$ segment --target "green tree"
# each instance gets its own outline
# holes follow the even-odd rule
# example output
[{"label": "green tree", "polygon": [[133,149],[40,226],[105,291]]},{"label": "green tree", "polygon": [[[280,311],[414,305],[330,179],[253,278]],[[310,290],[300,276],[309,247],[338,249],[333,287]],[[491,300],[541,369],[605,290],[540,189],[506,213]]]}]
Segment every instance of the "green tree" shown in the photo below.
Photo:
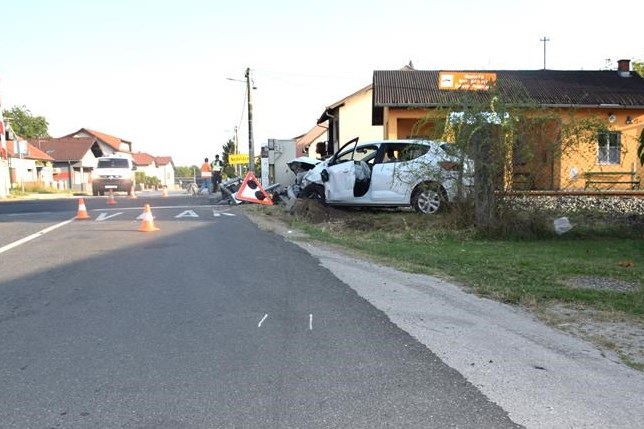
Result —
[{"label": "green tree", "polygon": [[195,165],[191,165],[193,166],[177,166],[175,169],[175,176],[178,178],[192,178],[194,174],[198,171],[200,171],[200,168]]},{"label": "green tree", "polygon": [[42,116],[33,116],[29,109],[24,106],[14,106],[12,109],[3,111],[3,116],[10,123],[13,130],[18,136],[25,138],[45,138],[49,137],[48,128],[48,121]]},{"label": "green tree", "polygon": [[[412,134],[430,138],[444,140],[454,143],[457,153],[465,154],[474,163],[473,190],[469,195],[473,208],[473,222],[477,228],[493,232],[502,229],[512,211],[512,199],[516,196],[515,181],[516,173],[524,173],[539,186],[548,187],[547,181],[552,181],[554,172],[541,166],[545,159],[553,168],[563,156],[569,156],[577,151],[580,145],[595,145],[597,132],[606,130],[605,122],[593,117],[586,117],[572,112],[565,118],[550,109],[543,108],[526,95],[505,96],[496,88],[491,88],[487,94],[463,93],[459,102],[435,110],[417,124]],[[420,165],[414,177],[431,177],[433,167]],[[428,135],[423,129],[431,130]]]},{"label": "green tree", "polygon": [[236,166],[230,164],[229,159],[229,155],[235,154],[235,143],[233,139],[229,139],[223,146],[222,151],[222,160],[224,164],[223,173],[223,177],[234,177],[237,175],[236,170]]},{"label": "green tree", "polygon": [[632,62],[632,66],[633,70],[637,72],[641,77],[644,77],[644,61],[642,61],[636,60]]},{"label": "green tree", "polygon": [[640,136],[639,141],[638,154],[640,161],[641,165],[644,166],[644,130],[643,130]]}]

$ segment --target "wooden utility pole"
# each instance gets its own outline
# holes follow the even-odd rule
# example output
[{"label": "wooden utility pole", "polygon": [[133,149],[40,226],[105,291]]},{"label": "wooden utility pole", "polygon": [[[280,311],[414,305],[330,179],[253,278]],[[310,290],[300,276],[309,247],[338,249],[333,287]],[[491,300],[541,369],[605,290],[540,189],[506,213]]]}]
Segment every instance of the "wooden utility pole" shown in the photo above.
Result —
[{"label": "wooden utility pole", "polygon": [[550,42],[550,39],[544,36],[544,37],[539,40],[542,42],[543,42],[543,69],[546,70],[546,45],[549,40]]},{"label": "wooden utility pole", "polygon": [[251,92],[251,79],[250,70],[251,69],[247,68],[245,73],[247,89],[248,115],[248,126],[249,160],[249,166],[248,171],[255,173],[254,172],[254,151],[253,128],[252,122],[253,120],[252,99]]}]

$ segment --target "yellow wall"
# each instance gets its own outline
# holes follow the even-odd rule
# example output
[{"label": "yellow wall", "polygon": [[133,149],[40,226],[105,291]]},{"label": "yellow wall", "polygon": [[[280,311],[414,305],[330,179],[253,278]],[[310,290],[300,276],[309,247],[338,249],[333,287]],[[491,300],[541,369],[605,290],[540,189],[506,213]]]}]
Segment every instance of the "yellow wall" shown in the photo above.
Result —
[{"label": "yellow wall", "polygon": [[[636,171],[642,188],[644,169],[640,164],[637,155],[638,139],[644,128],[644,113],[640,110],[619,110],[607,108],[608,109],[551,110],[566,123],[576,123],[580,120],[594,118],[605,125],[611,131],[620,132],[622,152],[619,165],[598,165],[597,160],[597,141],[595,133],[591,133],[587,139],[566,140],[552,120],[548,126],[542,126],[537,137],[533,135],[528,139],[532,148],[533,158],[519,166],[513,165],[512,169],[523,172],[530,171],[534,189],[549,190],[577,190],[585,188],[584,172],[593,171]],[[384,118],[383,137],[389,140],[409,137],[412,122],[428,117],[433,111],[426,109],[384,108]],[[604,188],[617,189],[630,189],[630,185],[621,184],[617,185],[600,185]],[[613,114],[616,118],[611,124],[608,120],[609,114]],[[431,120],[425,130],[431,132]],[[625,123],[630,115],[631,124]]]},{"label": "yellow wall", "polygon": [[[597,160],[597,143],[596,139],[591,142],[587,141],[577,142],[573,150],[564,150],[561,159],[561,178],[558,189],[585,189],[585,183],[584,172],[598,172],[603,171],[616,172],[620,171],[625,172],[635,171],[641,180],[643,171],[637,156],[637,148],[639,144],[639,137],[644,127],[644,113],[636,110],[625,110],[617,111],[609,109],[590,109],[585,111],[581,111],[572,116],[576,119],[594,117],[607,126],[609,130],[621,133],[621,147],[620,164],[599,164]],[[623,184],[607,185],[598,185],[603,188],[618,189],[630,189],[629,185]],[[616,119],[612,123],[608,121],[609,114],[614,115]],[[626,120],[630,115],[632,123],[627,125]]]}]

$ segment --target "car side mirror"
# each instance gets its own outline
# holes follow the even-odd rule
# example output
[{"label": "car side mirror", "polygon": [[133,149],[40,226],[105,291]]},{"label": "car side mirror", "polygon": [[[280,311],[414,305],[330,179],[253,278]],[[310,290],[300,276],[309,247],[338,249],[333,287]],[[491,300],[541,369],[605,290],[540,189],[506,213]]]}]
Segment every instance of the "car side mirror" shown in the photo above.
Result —
[{"label": "car side mirror", "polygon": [[321,175],[321,179],[323,182],[327,182],[329,179],[329,174],[327,170],[325,169],[319,174]]}]

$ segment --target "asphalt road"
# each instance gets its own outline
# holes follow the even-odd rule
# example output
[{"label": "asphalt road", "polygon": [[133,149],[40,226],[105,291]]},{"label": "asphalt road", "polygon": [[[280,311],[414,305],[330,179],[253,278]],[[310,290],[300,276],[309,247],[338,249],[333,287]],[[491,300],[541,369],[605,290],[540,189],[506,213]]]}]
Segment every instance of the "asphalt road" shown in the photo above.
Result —
[{"label": "asphalt road", "polygon": [[281,428],[493,428],[518,427],[501,407],[409,333],[320,262],[319,258],[272,232],[261,230],[244,216],[240,207],[211,207],[186,198],[170,199],[151,204],[158,232],[139,232],[142,199],[106,208],[101,200],[87,202],[92,220],[66,222],[74,216],[75,204],[27,210],[13,215],[0,208],[0,387],[0,428]]}]

